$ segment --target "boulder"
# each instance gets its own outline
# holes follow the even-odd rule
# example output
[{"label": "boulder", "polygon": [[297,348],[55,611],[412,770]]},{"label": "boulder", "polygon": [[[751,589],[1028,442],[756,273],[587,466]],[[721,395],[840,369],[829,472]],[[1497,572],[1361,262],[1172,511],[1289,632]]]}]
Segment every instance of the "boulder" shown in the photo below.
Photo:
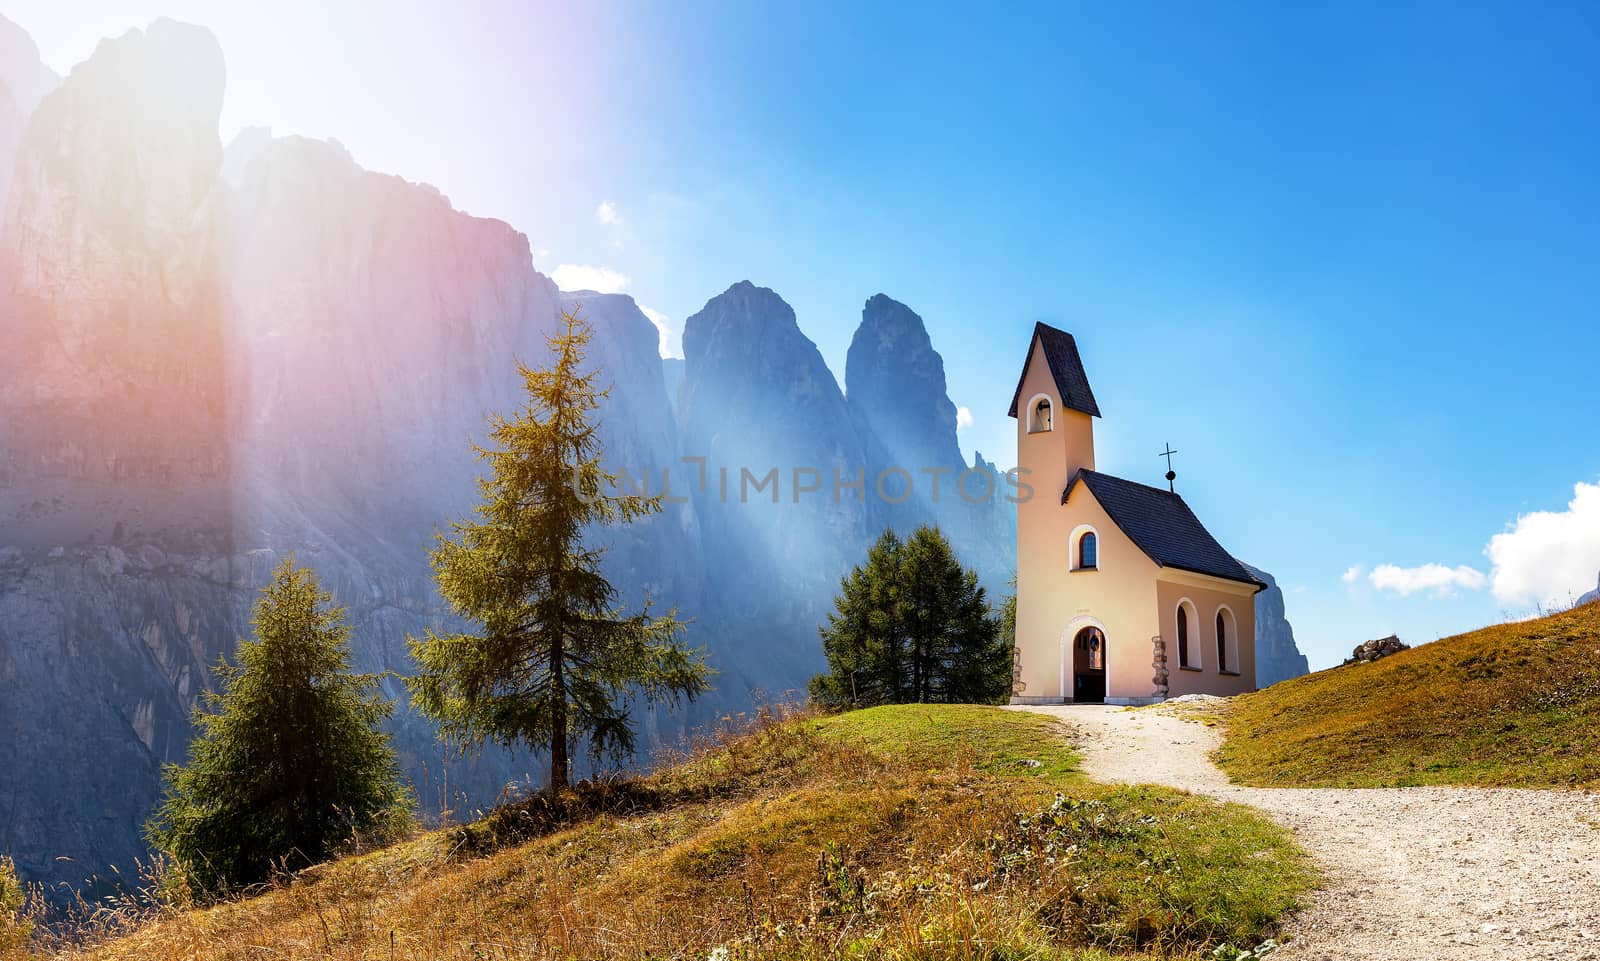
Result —
[{"label": "boulder", "polygon": [[1586,604],[1600,601],[1600,583],[1597,583],[1596,589],[1585,594],[1579,597],[1576,602],[1576,606],[1580,606]]},{"label": "boulder", "polygon": [[1346,665],[1357,663],[1369,663],[1398,652],[1410,649],[1410,645],[1403,643],[1395,634],[1384,638],[1369,640],[1357,646],[1352,652],[1352,656],[1343,662]]}]

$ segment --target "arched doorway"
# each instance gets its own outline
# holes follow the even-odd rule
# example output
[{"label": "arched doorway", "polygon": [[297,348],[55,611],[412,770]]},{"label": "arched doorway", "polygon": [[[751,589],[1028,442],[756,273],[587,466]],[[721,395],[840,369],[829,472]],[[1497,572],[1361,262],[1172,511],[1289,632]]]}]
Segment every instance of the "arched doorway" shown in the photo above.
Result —
[{"label": "arched doorway", "polygon": [[1106,695],[1106,669],[1107,645],[1105,635],[1098,627],[1088,626],[1078,631],[1072,643],[1074,684],[1073,691],[1073,701],[1080,703],[1104,703]]}]

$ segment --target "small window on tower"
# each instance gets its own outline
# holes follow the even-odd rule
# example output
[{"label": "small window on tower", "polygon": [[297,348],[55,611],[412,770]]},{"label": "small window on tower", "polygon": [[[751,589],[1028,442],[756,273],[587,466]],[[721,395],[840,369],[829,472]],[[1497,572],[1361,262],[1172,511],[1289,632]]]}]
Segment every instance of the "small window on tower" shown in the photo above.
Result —
[{"label": "small window on tower", "polygon": [[1047,432],[1052,430],[1052,411],[1051,404],[1048,398],[1040,398],[1035,404],[1030,425],[1030,432]]},{"label": "small window on tower", "polygon": [[1086,532],[1080,538],[1078,544],[1078,569],[1097,569],[1097,538],[1093,532]]}]

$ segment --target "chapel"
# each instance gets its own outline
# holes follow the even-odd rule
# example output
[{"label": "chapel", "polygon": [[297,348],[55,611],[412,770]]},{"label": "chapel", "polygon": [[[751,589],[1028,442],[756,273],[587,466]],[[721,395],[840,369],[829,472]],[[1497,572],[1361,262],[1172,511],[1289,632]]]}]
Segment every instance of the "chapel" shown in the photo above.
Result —
[{"label": "chapel", "polygon": [[1009,412],[1016,420],[1019,477],[1018,526],[1016,658],[1013,703],[1068,703],[1144,704],[1192,693],[1228,695],[1255,690],[1255,594],[1267,586],[1216,541],[1173,487],[1169,469],[1166,490],[1096,471],[1093,421],[1101,416],[1072,335],[1040,322],[1035,327]]}]

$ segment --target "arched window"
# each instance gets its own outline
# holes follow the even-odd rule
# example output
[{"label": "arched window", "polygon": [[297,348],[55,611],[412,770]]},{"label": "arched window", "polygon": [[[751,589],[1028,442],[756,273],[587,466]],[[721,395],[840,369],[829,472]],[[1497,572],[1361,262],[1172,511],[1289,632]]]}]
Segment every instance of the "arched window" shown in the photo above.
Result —
[{"label": "arched window", "polygon": [[1052,430],[1052,406],[1048,397],[1040,396],[1033,401],[1029,424],[1029,432],[1047,432]]},{"label": "arched window", "polygon": [[1217,662],[1219,671],[1228,671],[1228,627],[1224,612],[1219,610],[1216,617]]},{"label": "arched window", "polygon": [[1097,538],[1093,530],[1082,534],[1078,541],[1078,561],[1077,568],[1082,569],[1097,569]]},{"label": "arched window", "polygon": [[1177,636],[1179,663],[1180,667],[1190,667],[1189,622],[1186,606],[1180,604],[1177,610]]},{"label": "arched window", "polygon": [[1222,672],[1236,673],[1240,671],[1238,627],[1231,609],[1226,606],[1220,606],[1216,618],[1216,630],[1218,670]]}]

